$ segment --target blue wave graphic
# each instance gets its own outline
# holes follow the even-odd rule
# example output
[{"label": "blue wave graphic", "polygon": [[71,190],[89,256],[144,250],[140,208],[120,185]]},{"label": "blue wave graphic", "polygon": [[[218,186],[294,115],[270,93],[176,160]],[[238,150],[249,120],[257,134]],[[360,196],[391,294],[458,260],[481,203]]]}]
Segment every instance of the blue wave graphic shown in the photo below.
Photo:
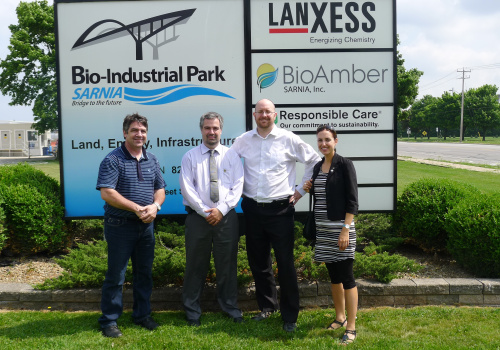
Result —
[{"label": "blue wave graphic", "polygon": [[205,95],[206,96],[219,96],[233,99],[235,98],[217,90],[197,86],[188,84],[183,84],[159,89],[147,90],[143,90],[125,87],[124,92],[124,100],[132,101],[144,105],[158,105],[172,103],[189,97]]},{"label": "blue wave graphic", "polygon": [[272,85],[277,79],[278,74],[278,70],[277,68],[274,72],[270,72],[266,73],[263,74],[258,77],[257,84],[260,88],[261,89],[266,88]]}]

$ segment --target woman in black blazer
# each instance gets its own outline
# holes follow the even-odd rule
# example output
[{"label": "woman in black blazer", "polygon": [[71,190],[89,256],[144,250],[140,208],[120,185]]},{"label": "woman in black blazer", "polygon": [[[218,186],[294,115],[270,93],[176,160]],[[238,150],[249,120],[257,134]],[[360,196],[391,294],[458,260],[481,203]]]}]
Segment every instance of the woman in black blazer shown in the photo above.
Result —
[{"label": "woman in black blazer", "polygon": [[324,262],[328,270],[331,281],[332,296],[336,313],[336,319],[326,328],[333,330],[346,327],[342,340],[343,344],[352,343],[356,337],[355,325],[358,301],[358,293],[353,274],[353,265],[356,240],[356,233],[353,218],[358,212],[358,197],[356,173],[352,161],[337,154],[335,148],[338,142],[336,131],[329,126],[323,125],[316,130],[318,147],[324,158],[316,164],[313,173],[313,178],[304,184],[303,189],[314,196],[314,212],[316,224],[316,232],[315,261]]}]

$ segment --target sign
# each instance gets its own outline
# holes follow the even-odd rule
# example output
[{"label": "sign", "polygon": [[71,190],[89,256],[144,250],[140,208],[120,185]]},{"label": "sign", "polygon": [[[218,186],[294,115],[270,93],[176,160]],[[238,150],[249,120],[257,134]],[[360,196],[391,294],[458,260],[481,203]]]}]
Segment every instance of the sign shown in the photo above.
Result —
[{"label": "sign", "polygon": [[339,153],[353,159],[360,179],[360,209],[367,211],[393,210],[395,201],[395,139],[394,135],[395,55],[394,0],[327,2],[220,0],[97,1],[55,0],[60,120],[61,181],[67,218],[102,217],[104,203],[95,187],[99,165],[104,157],[123,142],[122,121],[125,116],[136,112],[148,118],[149,125],[147,149],[158,157],[166,184],[167,199],[159,214],[185,214],[178,180],[182,156],[191,148],[201,143],[199,117],[209,111],[219,112],[225,119],[221,143],[229,147],[235,138],[252,126],[251,108],[263,97],[275,101],[278,113],[277,125],[299,134],[316,149],[315,130],[319,124],[329,123],[339,131]]},{"label": "sign", "polygon": [[172,214],[185,213],[178,179],[182,155],[201,141],[199,119],[204,112],[215,111],[225,117],[221,143],[230,146],[233,139],[245,131],[245,95],[243,31],[243,1],[136,1],[70,2],[58,1],[56,5],[60,92],[63,190],[66,217],[97,217],[103,215],[103,201],[95,188],[99,164],[106,155],[123,142],[122,123],[125,116],[136,112],[148,118],[149,125],[147,149],[158,157],[166,183],[167,199],[159,214]]},{"label": "sign", "polygon": [[[395,209],[396,197],[396,133],[395,128],[396,102],[396,61],[395,0],[321,2],[252,0],[250,4],[251,20],[251,57],[253,78],[252,97],[253,105],[263,98],[271,99],[277,107],[277,125],[298,134],[317,150],[315,131],[319,125],[329,124],[337,130],[339,142],[336,148],[338,153],[353,160],[358,179],[359,209],[363,211],[391,211]],[[296,207],[299,211],[308,211],[307,201],[299,201]],[[303,169],[298,165],[299,172],[298,181],[303,173]]]}]

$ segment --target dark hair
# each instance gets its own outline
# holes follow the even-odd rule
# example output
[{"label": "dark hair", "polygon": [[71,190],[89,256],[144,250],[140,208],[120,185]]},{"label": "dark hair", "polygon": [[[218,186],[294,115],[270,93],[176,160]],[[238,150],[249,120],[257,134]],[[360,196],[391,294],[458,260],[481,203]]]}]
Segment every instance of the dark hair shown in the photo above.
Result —
[{"label": "dark hair", "polygon": [[133,113],[135,114],[128,115],[124,118],[123,125],[123,131],[127,134],[130,127],[130,126],[133,122],[137,122],[141,124],[146,127],[146,130],[148,130],[148,123],[147,118],[142,116],[137,113]]},{"label": "dark hair", "polygon": [[209,120],[214,119],[218,119],[220,124],[220,128],[222,131],[223,127],[223,122],[224,124],[223,118],[221,115],[215,112],[208,112],[204,114],[203,114],[200,119],[200,129],[202,129],[203,128],[204,120],[208,119]]},{"label": "dark hair", "polygon": [[322,131],[326,130],[331,132],[335,140],[337,138],[337,134],[334,128],[327,124],[326,124],[318,127],[316,133],[317,134]]}]

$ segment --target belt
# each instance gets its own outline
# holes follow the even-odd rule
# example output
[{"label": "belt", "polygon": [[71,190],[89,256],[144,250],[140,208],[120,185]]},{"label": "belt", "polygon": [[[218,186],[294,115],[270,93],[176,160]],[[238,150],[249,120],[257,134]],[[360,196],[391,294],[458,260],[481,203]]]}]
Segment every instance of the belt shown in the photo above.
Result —
[{"label": "belt", "polygon": [[275,200],[271,202],[258,202],[251,198],[247,197],[245,197],[256,205],[256,206],[266,208],[275,208],[284,206],[289,204],[289,198],[280,200]]}]

